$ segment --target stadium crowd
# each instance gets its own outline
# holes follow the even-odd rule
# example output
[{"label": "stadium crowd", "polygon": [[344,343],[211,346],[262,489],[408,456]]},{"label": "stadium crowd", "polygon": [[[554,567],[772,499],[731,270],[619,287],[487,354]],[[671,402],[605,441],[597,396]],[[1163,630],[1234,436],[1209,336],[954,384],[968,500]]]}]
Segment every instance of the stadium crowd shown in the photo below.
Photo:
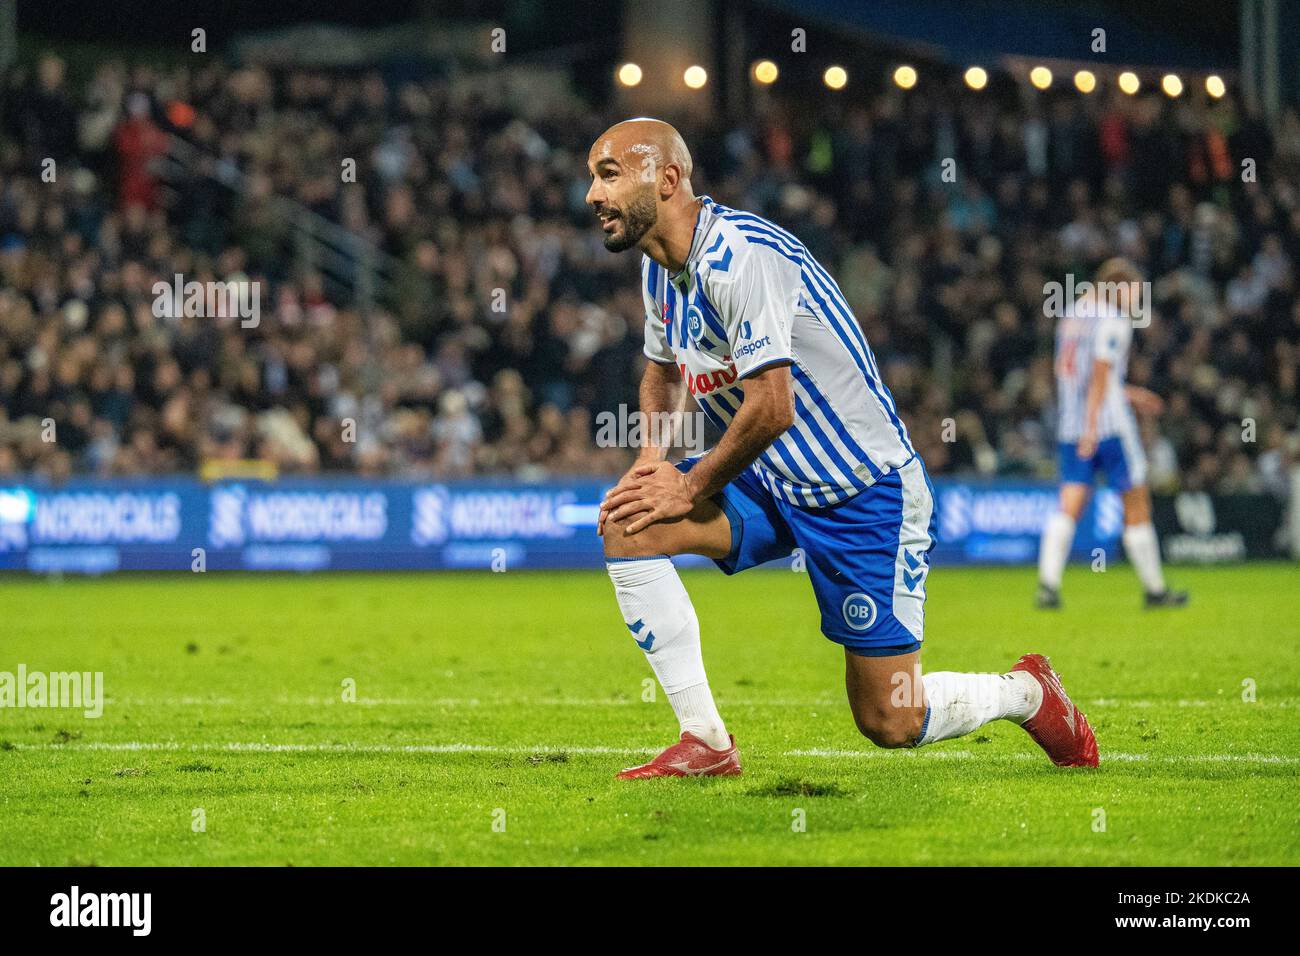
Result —
[{"label": "stadium crowd", "polygon": [[[617,473],[630,452],[596,446],[595,415],[635,406],[643,316],[635,255],[610,256],[585,204],[587,145],[618,113],[571,98],[540,113],[517,106],[510,83],[452,85],[446,78],[388,83],[379,73],[276,71],[211,62],[193,69],[103,63],[78,85],[55,56],[5,74],[0,129],[0,473],[135,475],[190,471],[207,459],[265,458],[287,473],[346,471],[370,475]],[[1086,280],[1105,257],[1129,255],[1153,281],[1153,321],[1135,335],[1129,379],[1166,399],[1164,415],[1142,423],[1156,489],[1268,490],[1284,495],[1288,471],[1300,458],[1296,394],[1300,341],[1300,120],[1292,109],[1271,132],[1231,98],[974,92],[946,87],[794,101],[766,91],[747,122],[721,130],[679,122],[696,153],[695,191],[768,216],[795,233],[838,279],[864,329],[911,434],[931,471],[1050,476],[1055,470],[1051,318],[1044,313],[1045,283]],[[279,196],[373,240],[388,265],[377,308],[364,312],[303,261]],[[158,314],[153,284],[188,280],[258,282],[261,320]],[[179,171],[159,166],[174,136],[199,149],[199,159]]]}]

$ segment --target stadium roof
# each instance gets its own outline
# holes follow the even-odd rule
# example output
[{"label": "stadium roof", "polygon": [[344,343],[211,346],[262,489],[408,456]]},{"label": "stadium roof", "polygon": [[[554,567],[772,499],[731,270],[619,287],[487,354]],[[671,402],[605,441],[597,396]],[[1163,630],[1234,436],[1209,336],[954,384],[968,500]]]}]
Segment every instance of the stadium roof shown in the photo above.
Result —
[{"label": "stadium roof", "polygon": [[[1036,3],[1023,0],[873,0],[763,0],[768,4],[797,14],[834,22],[908,45],[924,45],[934,54],[956,63],[989,62],[1006,55],[1064,60],[1098,60],[1114,66],[1146,66],[1192,69],[1235,69],[1237,57],[1236,40],[1212,49],[1179,34],[1172,23],[1168,29],[1137,22],[1111,6]],[[1091,52],[1092,32],[1097,26],[1106,29],[1107,54],[1095,54]]]}]

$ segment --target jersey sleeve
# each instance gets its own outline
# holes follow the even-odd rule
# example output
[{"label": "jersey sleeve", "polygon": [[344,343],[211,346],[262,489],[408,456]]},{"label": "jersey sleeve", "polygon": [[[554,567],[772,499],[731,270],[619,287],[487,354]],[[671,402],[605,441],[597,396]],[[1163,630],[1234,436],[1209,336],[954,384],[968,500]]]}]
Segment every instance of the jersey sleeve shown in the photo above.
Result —
[{"label": "jersey sleeve", "polygon": [[717,266],[712,267],[706,282],[708,300],[717,313],[709,318],[721,324],[731,350],[731,356],[739,378],[744,378],[769,365],[793,362],[791,328],[798,301],[801,280],[799,266],[777,251],[753,244],[747,244],[727,256],[729,246],[721,249],[714,261],[721,263],[731,258],[730,267],[724,271]]},{"label": "jersey sleeve", "polygon": [[643,256],[641,274],[641,288],[645,315],[643,351],[647,358],[657,363],[676,365],[675,358],[666,337],[665,328],[654,298],[653,292],[660,269],[648,257]]},{"label": "jersey sleeve", "polygon": [[1123,366],[1126,362],[1129,343],[1132,333],[1131,322],[1125,318],[1113,315],[1107,315],[1098,319],[1093,334],[1093,353],[1095,361],[1104,361],[1123,372]]}]

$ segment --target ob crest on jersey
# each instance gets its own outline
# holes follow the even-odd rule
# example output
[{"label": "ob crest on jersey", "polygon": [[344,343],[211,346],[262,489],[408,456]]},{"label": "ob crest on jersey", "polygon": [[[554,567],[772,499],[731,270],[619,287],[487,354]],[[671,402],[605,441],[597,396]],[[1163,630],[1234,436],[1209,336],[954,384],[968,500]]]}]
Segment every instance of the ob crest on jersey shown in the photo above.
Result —
[{"label": "ob crest on jersey", "polygon": [[687,327],[688,333],[692,341],[698,343],[704,332],[704,325],[703,316],[697,305],[691,305],[687,314]]}]

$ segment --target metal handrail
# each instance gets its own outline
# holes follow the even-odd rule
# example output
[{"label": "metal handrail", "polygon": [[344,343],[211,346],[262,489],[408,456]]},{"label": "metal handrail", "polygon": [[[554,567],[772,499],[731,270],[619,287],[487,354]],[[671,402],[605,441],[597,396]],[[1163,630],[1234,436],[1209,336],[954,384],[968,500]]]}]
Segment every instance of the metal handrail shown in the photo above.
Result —
[{"label": "metal handrail", "polygon": [[[321,272],[350,294],[352,302],[367,312],[377,298],[388,301],[401,263],[366,237],[330,220],[290,197],[273,193],[271,199],[281,217],[292,225],[295,233],[295,253],[299,267]],[[247,194],[246,175],[234,165],[202,150],[173,133],[167,137],[167,149],[157,169],[161,177],[173,185],[180,176],[202,176],[240,195]],[[205,171],[203,161],[210,160],[212,171]]]}]

